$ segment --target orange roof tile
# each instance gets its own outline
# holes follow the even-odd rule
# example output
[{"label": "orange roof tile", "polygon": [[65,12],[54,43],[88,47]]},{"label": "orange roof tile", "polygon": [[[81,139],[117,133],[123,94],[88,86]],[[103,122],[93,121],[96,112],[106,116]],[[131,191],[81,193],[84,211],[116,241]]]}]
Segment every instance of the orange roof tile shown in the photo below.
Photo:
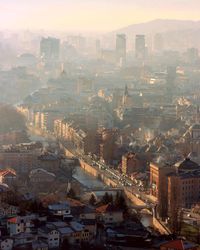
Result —
[{"label": "orange roof tile", "polygon": [[163,244],[160,246],[164,247],[176,250],[184,250],[185,249],[183,244],[182,240],[178,240],[180,239],[176,240],[173,240],[169,242]]}]

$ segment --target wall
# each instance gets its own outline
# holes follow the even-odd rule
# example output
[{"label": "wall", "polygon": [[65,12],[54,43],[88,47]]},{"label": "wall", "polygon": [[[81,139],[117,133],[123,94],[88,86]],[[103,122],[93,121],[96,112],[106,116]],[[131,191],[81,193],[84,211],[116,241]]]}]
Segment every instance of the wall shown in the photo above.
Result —
[{"label": "wall", "polygon": [[171,234],[170,230],[163,225],[159,220],[154,217],[153,218],[153,226],[162,234]]}]

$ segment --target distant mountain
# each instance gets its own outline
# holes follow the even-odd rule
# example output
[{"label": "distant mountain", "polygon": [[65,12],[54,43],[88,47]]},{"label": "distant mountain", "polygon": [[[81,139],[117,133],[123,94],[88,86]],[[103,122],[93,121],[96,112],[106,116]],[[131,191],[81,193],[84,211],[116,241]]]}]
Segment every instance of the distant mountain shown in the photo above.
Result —
[{"label": "distant mountain", "polygon": [[195,30],[200,29],[200,21],[180,20],[157,19],[157,20],[150,21],[148,22],[130,25],[126,27],[119,29],[115,31],[111,32],[112,33],[116,34],[117,33],[124,33],[128,35],[133,34],[138,34],[143,33],[141,34],[159,33],[163,33],[171,31],[191,30]]},{"label": "distant mountain", "polygon": [[112,48],[115,46],[115,38],[116,34],[122,33],[126,34],[127,38],[127,44],[129,49],[134,48],[134,44],[135,40],[134,38],[136,34],[144,34],[146,37],[146,43],[149,49],[151,49],[153,45],[153,35],[157,33],[161,33],[164,39],[165,49],[183,51],[190,47],[194,47],[200,49],[200,21],[180,20],[157,19],[157,20],[150,21],[148,22],[130,25],[106,34],[104,38],[110,41],[109,47]]}]

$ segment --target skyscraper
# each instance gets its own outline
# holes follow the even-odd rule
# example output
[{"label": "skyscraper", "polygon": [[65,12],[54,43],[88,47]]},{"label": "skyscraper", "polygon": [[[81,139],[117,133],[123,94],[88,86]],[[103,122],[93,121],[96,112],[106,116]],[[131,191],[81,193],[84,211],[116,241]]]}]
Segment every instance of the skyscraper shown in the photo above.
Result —
[{"label": "skyscraper", "polygon": [[135,57],[138,59],[144,60],[145,58],[145,49],[146,51],[145,44],[145,36],[143,35],[136,35],[135,44]]},{"label": "skyscraper", "polygon": [[171,102],[172,102],[174,94],[175,94],[176,88],[175,82],[176,78],[176,66],[169,66],[167,67],[166,84],[166,95],[170,103]]},{"label": "skyscraper", "polygon": [[47,38],[42,38],[40,44],[40,54],[42,58],[46,61],[52,61],[57,60],[59,59],[60,51],[60,40],[55,38],[49,37]]},{"label": "skyscraper", "polygon": [[100,56],[101,50],[101,43],[99,39],[97,39],[96,42],[96,55],[99,56]]},{"label": "skyscraper", "polygon": [[126,59],[126,35],[124,34],[117,34],[116,39],[116,54],[118,62],[122,61],[120,62],[125,63]]},{"label": "skyscraper", "polygon": [[164,48],[164,42],[162,34],[158,33],[156,34],[155,34],[154,38],[154,42],[153,46],[154,52],[162,52]]}]

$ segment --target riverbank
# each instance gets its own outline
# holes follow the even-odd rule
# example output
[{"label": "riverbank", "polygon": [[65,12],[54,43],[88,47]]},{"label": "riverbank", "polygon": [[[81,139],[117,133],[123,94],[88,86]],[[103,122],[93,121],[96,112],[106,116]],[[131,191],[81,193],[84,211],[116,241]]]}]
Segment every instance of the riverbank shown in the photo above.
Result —
[{"label": "riverbank", "polygon": [[[64,145],[60,141],[60,146],[61,146],[65,153],[66,157],[77,157],[79,160],[80,166],[88,176],[93,176],[94,180],[99,181],[104,185],[102,186],[108,185],[106,186],[116,187],[118,186],[117,182],[111,178],[105,175],[104,171],[103,171],[96,167],[88,163],[79,157],[71,150]],[[144,220],[145,221],[143,221],[145,225],[152,226],[161,233],[164,234],[169,234],[169,230],[162,225],[158,219],[153,219],[153,216],[147,216],[145,214]],[[131,201],[132,205],[139,208],[146,207],[146,205],[142,200],[137,197],[129,190],[125,187],[121,187],[124,191],[125,194],[127,198]],[[36,134],[36,139],[43,138],[44,143],[45,142],[44,137],[47,141],[51,141],[51,140],[55,142],[57,139],[52,135],[47,134],[45,133],[41,133],[41,131],[33,128],[29,131],[32,136],[33,139]],[[87,187],[87,186],[80,182],[80,184]],[[85,184],[87,183],[86,181]]]}]

